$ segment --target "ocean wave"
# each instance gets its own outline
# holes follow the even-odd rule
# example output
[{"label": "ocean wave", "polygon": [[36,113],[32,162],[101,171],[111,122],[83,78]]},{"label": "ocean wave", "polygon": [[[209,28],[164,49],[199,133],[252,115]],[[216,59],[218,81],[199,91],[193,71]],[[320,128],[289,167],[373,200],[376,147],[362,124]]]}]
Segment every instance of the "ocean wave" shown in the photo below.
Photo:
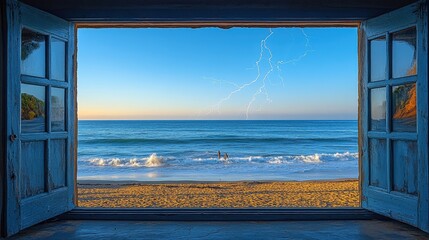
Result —
[{"label": "ocean wave", "polygon": [[163,159],[162,157],[158,157],[155,152],[146,160],[145,165],[147,167],[158,167],[163,165]]},{"label": "ocean wave", "polygon": [[343,152],[345,153],[325,154],[324,153],[318,154],[302,155],[281,157],[277,157],[269,161],[268,162],[272,164],[279,164],[284,163],[289,164],[293,162],[297,162],[311,164],[317,164],[325,162],[336,161],[356,161],[358,158],[358,153]]},{"label": "ocean wave", "polygon": [[[257,162],[273,164],[282,164],[301,163],[314,164],[332,161],[354,161],[358,159],[358,153],[343,152],[345,153],[336,153],[332,154],[320,153],[305,155],[299,155],[277,156],[238,156],[240,157],[231,156],[228,158],[228,162],[234,162],[238,163],[243,162]],[[193,158],[192,160],[200,162],[207,161],[211,161],[211,162],[219,160],[224,161],[224,158],[218,159],[215,157],[208,157],[206,158],[201,157],[197,158]]]},{"label": "ocean wave", "polygon": [[95,166],[102,166],[123,167],[146,167],[150,168],[155,167],[159,167],[164,165],[164,158],[160,157],[155,153],[153,153],[147,158],[134,158],[128,159],[112,158],[108,159],[102,158],[92,158],[88,160],[89,164]]},{"label": "ocean wave", "polygon": [[99,158],[99,157],[87,159],[82,161],[86,162],[93,166],[129,167],[140,167],[153,168],[165,166],[167,161],[169,166],[196,166],[197,163],[198,166],[222,164],[233,164],[237,165],[242,164],[266,164],[270,165],[291,164],[321,164],[329,162],[336,162],[357,161],[358,157],[358,153],[343,152],[345,153],[336,153],[332,154],[320,153],[304,155],[271,156],[261,156],[257,155],[253,156],[231,156],[226,160],[221,158],[205,156],[191,158],[175,156],[161,157],[154,153],[148,157],[142,158],[131,158],[127,159],[121,158]]},{"label": "ocean wave", "polygon": [[304,163],[320,163],[322,162],[321,157],[321,155],[319,154],[316,154],[312,155],[307,155],[303,156],[305,155],[297,156],[295,157],[296,159],[297,160]]},{"label": "ocean wave", "polygon": [[[229,157],[228,159],[239,161],[251,161],[258,160],[262,159],[262,160],[266,158],[267,157],[259,156],[246,156],[244,157]],[[220,159],[219,159],[216,157],[200,157],[192,158],[193,161],[209,161],[224,160],[223,156],[222,155]]]},{"label": "ocean wave", "polygon": [[279,164],[290,163],[289,161],[285,160],[284,160],[282,156],[278,156],[280,157],[275,157],[268,161],[269,164]]},{"label": "ocean wave", "polygon": [[270,143],[288,143],[311,142],[356,142],[358,137],[319,137],[321,138],[313,137],[314,138],[298,137],[289,138],[287,137],[272,137],[266,138],[262,137],[254,137],[227,137],[205,138],[174,139],[168,139],[156,138],[152,139],[148,138],[109,138],[87,139],[83,139],[79,140],[79,144],[144,144],[181,144],[206,143],[224,143],[228,142],[245,143],[253,143],[257,142]]}]

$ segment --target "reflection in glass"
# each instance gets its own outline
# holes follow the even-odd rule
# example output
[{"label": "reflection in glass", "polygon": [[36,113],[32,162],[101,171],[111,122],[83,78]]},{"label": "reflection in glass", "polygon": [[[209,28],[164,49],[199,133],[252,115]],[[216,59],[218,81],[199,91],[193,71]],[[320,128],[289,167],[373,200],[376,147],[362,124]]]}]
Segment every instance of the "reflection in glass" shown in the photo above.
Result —
[{"label": "reflection in glass", "polygon": [[33,85],[25,84],[21,84],[21,132],[45,132],[45,87]]},{"label": "reflection in glass", "polygon": [[403,77],[413,75],[415,75],[417,70],[416,49],[416,28],[414,27],[392,34],[392,77],[395,78]]},{"label": "reflection in glass", "polygon": [[385,131],[386,127],[386,91],[384,87],[383,88],[379,88],[371,89],[370,96],[371,110],[371,114],[370,112],[371,117],[370,130],[381,131]]},{"label": "reflection in glass", "polygon": [[63,41],[52,38],[51,45],[51,79],[63,81],[65,80],[65,49],[66,45]]},{"label": "reflection in glass", "polygon": [[21,48],[21,73],[27,75],[39,77],[45,77],[45,68],[46,70],[45,61],[46,56],[45,41],[45,36],[27,29],[22,29]]},{"label": "reflection in glass", "polygon": [[412,132],[416,131],[416,83],[403,85],[392,87],[392,115],[393,113],[392,123],[393,131],[406,132]]},{"label": "reflection in glass", "polygon": [[386,56],[386,39],[384,36],[373,40],[370,43],[370,64],[371,62],[370,71],[370,81],[378,81],[386,79],[386,65],[387,61]]},{"label": "reflection in glass", "polygon": [[64,131],[65,129],[65,89],[56,88],[52,88],[51,91],[51,130],[54,131]]}]

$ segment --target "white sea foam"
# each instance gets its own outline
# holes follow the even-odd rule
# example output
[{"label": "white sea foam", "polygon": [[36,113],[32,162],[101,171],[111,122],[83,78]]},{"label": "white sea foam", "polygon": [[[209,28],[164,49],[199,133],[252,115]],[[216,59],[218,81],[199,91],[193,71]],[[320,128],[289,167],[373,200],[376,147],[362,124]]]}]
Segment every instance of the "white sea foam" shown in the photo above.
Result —
[{"label": "white sea foam", "polygon": [[299,161],[306,163],[321,163],[322,161],[319,154],[314,154],[312,155],[306,155],[296,156],[296,159]]},{"label": "white sea foam", "polygon": [[344,160],[357,159],[358,157],[358,153],[354,153],[346,152],[344,153],[337,153],[333,154],[333,158],[334,157],[339,160]]},{"label": "white sea foam", "polygon": [[105,160],[102,158],[92,158],[94,159],[90,159],[89,162],[92,164],[90,165],[103,166],[107,165]]},{"label": "white sea foam", "polygon": [[275,157],[272,159],[268,161],[268,163],[273,164],[280,164],[284,163],[283,157],[281,156],[277,157]]},{"label": "white sea foam", "polygon": [[163,159],[162,157],[158,157],[156,153],[153,153],[146,161],[144,165],[147,167],[158,167],[163,165]]},{"label": "white sea foam", "polygon": [[277,165],[284,164],[303,164],[308,165],[321,164],[329,162],[340,162],[357,161],[358,157],[358,153],[343,152],[345,153],[336,153],[332,154],[320,153],[305,155],[268,156],[233,156],[226,160],[222,158],[218,159],[217,157],[206,157],[190,158],[164,157],[158,156],[155,152],[148,157],[142,158],[131,158],[127,159],[119,158],[93,158],[86,160],[90,165],[97,166],[124,167],[142,167],[153,168],[165,166],[167,159],[170,166],[179,165],[192,165],[199,161],[199,167],[202,164],[206,164],[211,165],[220,163],[227,164],[273,164]]},{"label": "white sea foam", "polygon": [[248,156],[250,157],[240,158],[240,160],[248,160],[250,162],[253,160],[259,160],[264,158],[261,156]]},{"label": "white sea foam", "polygon": [[123,167],[139,167],[142,165],[141,164],[138,159],[134,158],[128,160],[126,159],[113,158],[111,159],[97,158],[93,158],[89,160],[89,162],[90,164],[96,166],[104,166]]},{"label": "white sea foam", "polygon": [[164,161],[162,157],[157,156],[157,155],[158,154],[154,153],[147,158],[140,158],[142,159],[135,158],[127,159],[113,158],[109,159],[99,158],[93,158],[88,161],[91,165],[98,166],[102,166],[123,167],[159,167],[163,165]]},{"label": "white sea foam", "polygon": [[345,153],[325,154],[321,154],[315,153],[317,154],[303,155],[291,156],[281,157],[283,156],[277,157],[273,157],[272,159],[268,160],[268,163],[273,164],[291,163],[293,162],[309,164],[319,164],[324,162],[335,161],[354,161],[358,159],[358,153],[354,153],[346,152]]}]

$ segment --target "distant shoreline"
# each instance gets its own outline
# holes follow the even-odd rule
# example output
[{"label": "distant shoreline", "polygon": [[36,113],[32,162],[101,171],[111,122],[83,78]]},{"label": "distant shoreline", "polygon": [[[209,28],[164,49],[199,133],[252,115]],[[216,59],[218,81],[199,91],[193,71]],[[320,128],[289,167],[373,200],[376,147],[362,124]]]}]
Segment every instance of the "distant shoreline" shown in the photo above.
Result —
[{"label": "distant shoreline", "polygon": [[358,119],[270,119],[251,119],[247,120],[243,119],[78,119],[78,121],[358,121]]}]

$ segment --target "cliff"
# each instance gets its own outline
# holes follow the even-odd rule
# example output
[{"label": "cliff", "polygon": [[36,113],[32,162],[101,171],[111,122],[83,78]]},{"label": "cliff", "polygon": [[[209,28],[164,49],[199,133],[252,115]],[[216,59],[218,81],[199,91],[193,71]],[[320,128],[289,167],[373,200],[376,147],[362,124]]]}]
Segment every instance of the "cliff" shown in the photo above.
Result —
[{"label": "cliff", "polygon": [[393,98],[394,100],[393,105],[397,107],[396,108],[394,113],[393,118],[396,119],[415,118],[416,114],[416,84],[410,84],[406,85],[403,85],[396,88],[393,93]]},{"label": "cliff", "polygon": [[24,120],[32,120],[32,119],[45,116],[45,102],[32,95],[26,93],[22,93],[21,96],[21,119]]}]

